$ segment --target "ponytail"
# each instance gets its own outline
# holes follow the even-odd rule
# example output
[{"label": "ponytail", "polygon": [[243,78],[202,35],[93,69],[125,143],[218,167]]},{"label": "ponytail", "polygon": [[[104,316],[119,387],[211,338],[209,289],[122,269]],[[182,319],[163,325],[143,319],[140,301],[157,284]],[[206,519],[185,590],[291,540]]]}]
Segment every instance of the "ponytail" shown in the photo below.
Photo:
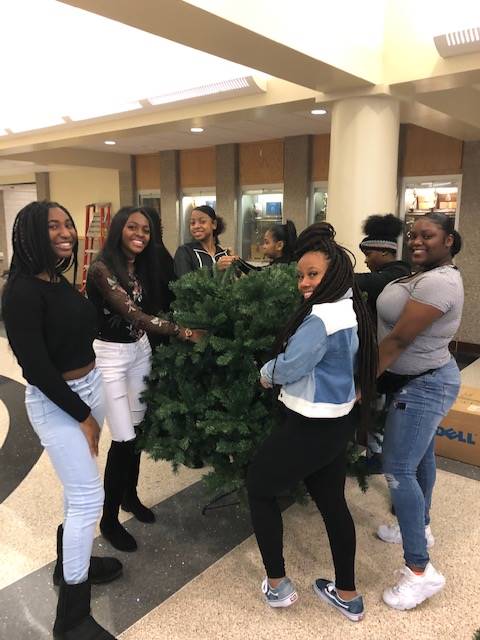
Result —
[{"label": "ponytail", "polygon": [[437,225],[448,235],[452,235],[453,241],[450,251],[452,258],[461,251],[462,245],[462,238],[459,232],[454,227],[454,218],[444,213],[438,212],[428,212],[424,217],[429,219]]},{"label": "ponytail", "polygon": [[297,234],[295,225],[291,220],[287,220],[285,224],[276,224],[269,229],[273,239],[276,243],[282,240],[283,244],[281,260],[288,263],[294,261],[294,254],[297,238]]}]

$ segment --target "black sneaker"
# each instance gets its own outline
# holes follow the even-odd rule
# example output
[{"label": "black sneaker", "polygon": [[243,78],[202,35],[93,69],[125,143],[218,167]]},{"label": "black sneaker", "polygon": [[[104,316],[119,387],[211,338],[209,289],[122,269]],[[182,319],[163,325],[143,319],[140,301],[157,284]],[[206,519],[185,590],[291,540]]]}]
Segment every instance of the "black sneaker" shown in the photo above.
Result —
[{"label": "black sneaker", "polygon": [[345,616],[352,621],[357,622],[364,618],[364,610],[363,599],[360,595],[351,600],[346,601],[341,598],[336,591],[334,583],[324,579],[317,579],[313,585],[313,588],[316,594],[322,599],[334,607]]}]

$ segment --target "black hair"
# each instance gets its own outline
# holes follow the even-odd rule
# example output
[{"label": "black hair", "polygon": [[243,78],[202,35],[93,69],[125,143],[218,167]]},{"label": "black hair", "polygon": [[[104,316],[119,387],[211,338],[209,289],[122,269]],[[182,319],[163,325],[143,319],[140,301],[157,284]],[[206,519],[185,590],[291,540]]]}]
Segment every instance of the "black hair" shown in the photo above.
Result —
[{"label": "black hair", "polygon": [[57,208],[61,209],[69,218],[75,231],[76,229],[72,216],[66,208],[56,202],[43,200],[31,202],[19,211],[14,221],[12,233],[12,241],[13,253],[7,282],[2,297],[5,303],[7,294],[13,283],[15,278],[19,275],[35,276],[41,273],[47,273],[50,281],[54,281],[58,276],[74,266],[74,282],[76,278],[78,261],[78,237],[73,247],[72,254],[69,258],[60,259],[55,254],[51,245],[48,226],[48,218],[50,209]]},{"label": "black hair", "polygon": [[429,212],[422,217],[429,219],[443,230],[446,235],[453,235],[453,242],[450,251],[452,258],[461,251],[462,245],[462,239],[460,233],[454,229],[454,218],[446,214],[439,212]]},{"label": "black hair", "polygon": [[136,211],[140,212],[149,217],[152,223],[152,229],[153,231],[152,238],[156,245],[163,245],[163,227],[159,210],[154,207],[146,206],[141,206],[136,209]]},{"label": "black hair", "polygon": [[291,317],[275,342],[274,353],[277,355],[284,351],[288,339],[294,334],[305,318],[311,311],[313,305],[338,301],[352,288],[353,294],[353,307],[357,318],[359,342],[359,349],[357,359],[357,376],[362,399],[360,410],[362,427],[366,429],[369,424],[371,409],[376,396],[376,379],[378,364],[378,353],[374,327],[369,310],[354,277],[354,255],[335,241],[335,230],[328,222],[314,223],[304,230],[298,238],[295,254],[297,260],[307,253],[313,251],[319,251],[328,258],[328,267],[322,280],[308,299],[303,301],[298,309]]},{"label": "black hair", "polygon": [[397,252],[397,246],[398,236],[402,233],[404,225],[402,221],[391,213],[383,215],[377,213],[365,219],[362,226],[362,230],[366,237],[360,242],[360,248],[364,253],[369,250],[380,251],[385,251],[395,256]]},{"label": "black hair", "polygon": [[275,242],[283,241],[283,246],[282,250],[281,261],[291,263],[294,259],[295,246],[297,239],[297,235],[296,228],[293,222],[288,219],[285,224],[276,224],[268,229],[272,235]]},{"label": "black hair", "polygon": [[[175,280],[174,263],[173,257],[165,246],[163,240],[163,227],[160,213],[156,208],[152,207],[143,206],[136,209],[142,213],[152,221],[153,231],[153,240],[157,250],[160,290],[161,288],[161,304],[160,308],[163,312],[168,310],[173,299],[173,294],[169,287],[170,282]],[[152,313],[158,312],[158,309],[154,309]]]},{"label": "black hair", "polygon": [[192,212],[196,210],[196,211],[200,211],[208,215],[212,220],[217,222],[216,228],[214,229],[213,234],[215,239],[225,231],[226,227],[225,223],[222,217],[218,216],[215,211],[211,206],[207,205],[200,205],[193,208]]},{"label": "black hair", "polygon": [[[366,240],[379,240],[390,241],[396,244],[398,236],[402,233],[404,226],[403,222],[395,215],[390,213],[385,215],[377,214],[371,215],[363,222],[362,229],[363,233],[367,236]],[[383,251],[387,251],[396,256],[396,249],[386,246],[378,246]],[[364,249],[368,249],[367,245]]]},{"label": "black hair", "polygon": [[141,283],[150,308],[157,308],[161,305],[159,286],[159,273],[158,258],[154,236],[154,224],[150,215],[145,208],[139,207],[127,206],[122,208],[113,216],[104,246],[95,259],[104,262],[117,278],[121,286],[131,295],[132,289],[129,278],[127,257],[122,248],[122,238],[123,230],[130,216],[137,212],[142,213],[148,221],[150,232],[150,240],[142,252],[135,257],[135,272]]}]

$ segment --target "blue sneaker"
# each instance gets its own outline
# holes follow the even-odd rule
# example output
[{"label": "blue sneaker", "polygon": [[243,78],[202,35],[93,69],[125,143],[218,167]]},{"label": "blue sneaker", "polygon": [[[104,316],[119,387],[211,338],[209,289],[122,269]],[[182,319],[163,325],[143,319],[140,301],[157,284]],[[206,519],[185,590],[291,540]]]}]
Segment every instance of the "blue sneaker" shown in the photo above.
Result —
[{"label": "blue sneaker", "polygon": [[268,578],[265,578],[262,583],[262,590],[265,600],[269,606],[276,608],[287,607],[293,604],[298,598],[297,593],[290,579],[286,577],[282,581],[274,590],[268,583]]},{"label": "blue sneaker", "polygon": [[362,596],[358,596],[351,600],[347,601],[344,600],[337,594],[334,583],[324,579],[317,579],[313,585],[313,588],[316,594],[322,599],[334,607],[341,613],[352,621],[356,622],[362,620],[364,616],[364,608]]}]

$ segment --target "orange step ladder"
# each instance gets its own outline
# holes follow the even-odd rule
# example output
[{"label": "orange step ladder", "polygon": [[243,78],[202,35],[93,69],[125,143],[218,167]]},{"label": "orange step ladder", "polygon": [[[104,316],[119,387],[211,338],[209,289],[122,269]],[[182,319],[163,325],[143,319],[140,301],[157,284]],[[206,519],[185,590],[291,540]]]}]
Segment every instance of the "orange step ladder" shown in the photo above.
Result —
[{"label": "orange step ladder", "polygon": [[94,203],[86,205],[85,216],[85,242],[84,246],[81,291],[85,290],[87,276],[89,267],[93,258],[100,250],[104,245],[111,219],[111,203]]}]

